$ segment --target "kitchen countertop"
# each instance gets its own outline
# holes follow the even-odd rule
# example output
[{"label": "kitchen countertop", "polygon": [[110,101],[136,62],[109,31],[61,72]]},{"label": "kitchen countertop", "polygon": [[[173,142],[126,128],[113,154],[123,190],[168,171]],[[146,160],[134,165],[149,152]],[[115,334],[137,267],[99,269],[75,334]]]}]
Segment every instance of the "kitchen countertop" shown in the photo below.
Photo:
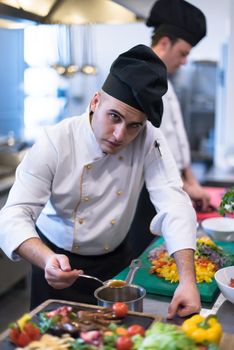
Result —
[{"label": "kitchen countertop", "polygon": [[[222,325],[224,332],[234,334],[234,305],[225,298],[221,292],[217,297],[215,301],[210,303],[203,302],[202,304],[201,315],[205,317],[211,314],[215,314],[218,318]],[[153,295],[147,294],[146,298],[144,298],[143,307],[143,312],[147,313],[156,314],[162,316],[164,320],[171,323],[175,323],[181,325],[185,318],[176,317],[171,321],[166,320],[169,304],[170,306],[171,297],[164,296],[158,295]],[[199,226],[197,234],[201,235],[204,233],[201,227]]]},{"label": "kitchen countertop", "polygon": [[[216,314],[219,320],[222,325],[223,331],[225,333],[234,334],[234,304],[229,303],[223,296],[224,295],[220,294],[213,306],[210,308],[202,308],[201,315],[206,316],[210,314]],[[143,312],[147,314],[158,316],[162,316],[164,322],[166,319],[167,311],[170,302],[170,298],[161,298],[153,296],[152,297],[148,295],[144,300],[144,308]],[[228,350],[232,350],[233,340],[230,336],[226,339],[226,335],[222,335],[226,340],[226,346],[221,348],[227,350],[227,343],[228,345]],[[185,319],[178,317],[171,321],[166,321],[169,323],[175,323],[180,326]],[[0,334],[0,341],[4,340],[8,334],[8,330],[6,330]],[[33,310],[34,315],[38,310],[39,307]]]},{"label": "kitchen countertop", "polygon": [[[221,293],[217,298],[215,302],[209,305],[204,304],[201,311],[201,315],[205,317],[211,314],[215,314],[218,318],[223,327],[223,331],[227,333],[234,333],[234,304],[226,300],[224,296]],[[143,308],[143,312],[147,313],[156,314],[162,316],[164,320],[166,320],[167,312],[170,302],[171,298],[151,295],[146,295],[148,296],[144,299]],[[179,325],[184,321],[184,318],[177,317],[171,321],[166,321],[171,323],[175,323]]]}]

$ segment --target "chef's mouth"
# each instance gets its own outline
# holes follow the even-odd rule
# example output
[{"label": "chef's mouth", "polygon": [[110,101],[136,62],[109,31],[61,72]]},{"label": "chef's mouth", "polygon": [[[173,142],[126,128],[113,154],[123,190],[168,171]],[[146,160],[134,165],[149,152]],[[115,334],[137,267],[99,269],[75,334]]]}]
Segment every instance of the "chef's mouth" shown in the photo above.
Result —
[{"label": "chef's mouth", "polygon": [[117,142],[114,142],[109,140],[104,140],[112,147],[117,148],[121,146],[122,146],[123,143],[121,142],[122,143]]}]

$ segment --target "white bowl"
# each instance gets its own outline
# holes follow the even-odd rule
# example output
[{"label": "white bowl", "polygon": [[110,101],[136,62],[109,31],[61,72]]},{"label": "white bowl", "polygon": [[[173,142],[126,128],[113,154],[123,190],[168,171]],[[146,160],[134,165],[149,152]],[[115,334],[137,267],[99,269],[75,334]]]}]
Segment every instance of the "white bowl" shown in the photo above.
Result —
[{"label": "white bowl", "polygon": [[215,273],[215,279],[217,283],[220,290],[226,299],[230,301],[230,302],[234,304],[234,288],[229,286],[231,278],[233,278],[234,280],[234,266],[228,266],[230,267],[226,267],[219,270]]},{"label": "white bowl", "polygon": [[201,222],[201,225],[204,231],[214,239],[221,240],[234,240],[234,218],[222,217],[217,217],[215,218],[210,218],[206,219]]}]

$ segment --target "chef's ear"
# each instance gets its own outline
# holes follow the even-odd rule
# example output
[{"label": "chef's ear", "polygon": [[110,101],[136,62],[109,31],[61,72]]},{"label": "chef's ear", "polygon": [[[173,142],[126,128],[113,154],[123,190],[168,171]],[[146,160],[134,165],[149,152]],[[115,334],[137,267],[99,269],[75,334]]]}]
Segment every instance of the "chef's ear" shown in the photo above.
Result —
[{"label": "chef's ear", "polygon": [[96,92],[91,101],[90,106],[90,110],[91,112],[95,112],[96,109],[100,101],[100,93],[98,92]]},{"label": "chef's ear", "polygon": [[159,42],[160,42],[161,49],[165,51],[164,52],[168,51],[168,49],[170,49],[172,45],[171,39],[167,36],[163,36],[160,40]]}]

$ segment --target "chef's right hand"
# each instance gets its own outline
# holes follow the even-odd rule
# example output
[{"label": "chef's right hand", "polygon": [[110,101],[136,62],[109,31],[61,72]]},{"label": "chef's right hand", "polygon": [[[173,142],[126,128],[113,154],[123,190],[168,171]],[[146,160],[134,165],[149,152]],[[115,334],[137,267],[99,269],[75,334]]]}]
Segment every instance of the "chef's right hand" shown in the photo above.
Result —
[{"label": "chef's right hand", "polygon": [[56,289],[62,289],[70,287],[83,272],[82,270],[74,269],[72,270],[67,256],[62,254],[52,254],[46,263],[45,268],[45,277],[49,285]]}]

